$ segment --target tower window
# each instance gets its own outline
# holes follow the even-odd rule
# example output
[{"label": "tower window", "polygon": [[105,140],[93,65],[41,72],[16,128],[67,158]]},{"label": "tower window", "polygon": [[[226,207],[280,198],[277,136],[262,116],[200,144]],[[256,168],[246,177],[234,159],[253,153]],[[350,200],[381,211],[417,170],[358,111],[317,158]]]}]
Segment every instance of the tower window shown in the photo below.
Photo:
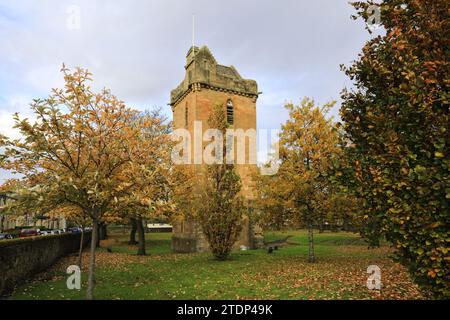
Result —
[{"label": "tower window", "polygon": [[188,111],[188,104],[186,104],[185,109],[185,116],[184,114],[185,118],[185,127],[189,126],[188,125],[188,119],[189,121],[188,116],[189,116]]},{"label": "tower window", "polygon": [[227,123],[231,125],[235,124],[234,123],[234,109],[233,104],[231,99],[230,98],[227,102],[226,108],[227,112]]}]

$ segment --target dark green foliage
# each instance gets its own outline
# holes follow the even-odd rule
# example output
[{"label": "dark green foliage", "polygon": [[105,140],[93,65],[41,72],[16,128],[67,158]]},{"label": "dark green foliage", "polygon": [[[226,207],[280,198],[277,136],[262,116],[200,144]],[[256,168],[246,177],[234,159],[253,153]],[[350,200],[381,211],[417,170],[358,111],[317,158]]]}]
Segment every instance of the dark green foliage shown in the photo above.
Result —
[{"label": "dark green foliage", "polygon": [[[398,260],[408,267],[412,276],[424,291],[438,298],[450,296],[450,275],[449,260],[450,222],[449,201],[450,197],[449,106],[450,53],[448,46],[450,39],[449,2],[445,0],[418,0],[402,1],[386,0],[381,3],[381,23],[387,35],[375,37],[366,44],[358,59],[350,68],[344,68],[345,72],[355,82],[355,90],[344,91],[341,111],[347,142],[346,150],[350,165],[339,170],[349,189],[364,199],[365,219],[365,235],[374,245],[382,235],[395,246]],[[363,18],[368,19],[365,8],[372,3],[359,2],[354,4]]]}]

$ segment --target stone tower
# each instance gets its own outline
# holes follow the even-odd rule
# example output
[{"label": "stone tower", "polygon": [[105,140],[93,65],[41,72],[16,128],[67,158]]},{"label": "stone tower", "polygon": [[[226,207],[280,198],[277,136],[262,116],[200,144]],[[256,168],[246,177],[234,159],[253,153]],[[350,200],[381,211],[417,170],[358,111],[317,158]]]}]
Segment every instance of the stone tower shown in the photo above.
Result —
[{"label": "stone tower", "polygon": [[[185,78],[177,88],[171,91],[171,99],[170,103],[173,113],[174,128],[186,128],[194,137],[194,121],[201,121],[203,133],[208,127],[208,118],[214,106],[223,105],[227,113],[227,120],[231,129],[256,130],[256,103],[258,96],[257,81],[244,79],[233,66],[225,66],[218,64],[208,48],[204,46],[200,48],[192,46],[187,53],[185,71]],[[172,249],[177,252],[196,252],[208,250],[208,244],[203,235],[200,226],[193,220],[184,219],[173,222]],[[245,164],[239,164],[235,167],[241,178],[242,186],[242,195],[250,201],[253,197],[253,192],[251,175],[253,170],[256,170],[256,165],[248,163],[250,158],[256,159],[256,154],[249,154],[252,150],[256,150],[256,141],[245,139],[246,143],[245,156],[246,160]],[[243,229],[235,247],[257,248],[263,239],[259,229],[251,224],[248,218],[244,218]],[[254,144],[254,148],[250,148],[249,144]]]}]

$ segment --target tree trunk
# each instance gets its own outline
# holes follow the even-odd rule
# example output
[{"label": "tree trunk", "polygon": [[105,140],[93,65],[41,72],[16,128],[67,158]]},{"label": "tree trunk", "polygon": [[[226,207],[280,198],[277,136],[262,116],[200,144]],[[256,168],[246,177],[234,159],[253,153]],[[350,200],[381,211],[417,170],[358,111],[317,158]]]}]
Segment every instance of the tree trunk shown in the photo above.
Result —
[{"label": "tree trunk", "polygon": [[310,263],[314,263],[315,261],[314,248],[313,229],[311,222],[309,223],[308,224],[308,262]]},{"label": "tree trunk", "polygon": [[98,221],[94,220],[93,224],[93,228],[91,238],[91,247],[90,252],[89,271],[88,284],[87,293],[87,299],[89,300],[93,300],[93,292],[95,284],[95,274],[94,276],[95,268],[95,256],[97,244],[98,237],[99,225]]},{"label": "tree trunk", "polygon": [[106,224],[102,222],[103,223],[99,223],[98,228],[97,242],[96,245],[98,247],[100,247],[100,240],[105,240],[107,237],[107,228]]},{"label": "tree trunk", "polygon": [[131,227],[129,243],[130,245],[134,245],[138,243],[136,240],[136,238],[137,224],[136,219],[132,218],[130,219],[131,223]]},{"label": "tree trunk", "polygon": [[145,244],[145,232],[143,224],[142,218],[138,218],[137,220],[136,218],[137,229],[139,241],[139,243],[137,255],[146,255]]},{"label": "tree trunk", "polygon": [[107,225],[105,223],[101,223],[99,226],[99,240],[103,240],[107,239]]},{"label": "tree trunk", "polygon": [[[97,234],[95,243],[97,248],[101,247],[100,246],[100,235],[101,223],[98,223],[97,228]],[[93,234],[93,229],[92,232]]]},{"label": "tree trunk", "polygon": [[102,230],[102,240],[104,240],[108,238],[107,226],[106,222],[104,225],[103,223]]},{"label": "tree trunk", "polygon": [[81,229],[81,236],[79,250],[78,261],[78,265],[81,271],[82,265],[82,253],[83,249],[84,235],[84,231],[82,226]]}]

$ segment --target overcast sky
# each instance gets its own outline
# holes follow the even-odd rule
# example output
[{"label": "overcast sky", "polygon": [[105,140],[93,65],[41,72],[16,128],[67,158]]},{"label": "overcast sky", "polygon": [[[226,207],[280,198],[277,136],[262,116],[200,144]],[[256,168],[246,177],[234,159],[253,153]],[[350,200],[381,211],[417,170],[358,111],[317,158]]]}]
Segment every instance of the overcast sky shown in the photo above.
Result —
[{"label": "overcast sky", "polygon": [[[219,64],[235,66],[243,77],[256,80],[262,93],[257,104],[258,128],[277,128],[288,118],[283,106],[286,101],[298,102],[303,96],[310,96],[320,103],[339,98],[342,89],[351,85],[339,68],[340,63],[348,64],[356,58],[363,45],[370,37],[361,20],[354,21],[349,17],[355,12],[346,0],[229,0],[225,1],[207,0],[114,1],[110,0],[66,1],[59,0],[49,1],[0,0],[0,133],[12,136],[18,136],[12,129],[12,113],[17,112],[29,117],[29,102],[34,98],[48,96],[51,88],[62,86],[62,77],[59,71],[62,63],[69,67],[80,66],[89,69],[94,75],[95,88],[107,87],[130,106],[141,109],[147,109],[157,106],[163,107],[166,113],[172,116],[168,106],[170,90],[176,87],[183,78],[186,53],[192,43],[192,13],[196,18],[195,44],[199,46],[208,45]],[[8,176],[0,171],[0,182]],[[338,115],[338,105],[332,113]]]}]

